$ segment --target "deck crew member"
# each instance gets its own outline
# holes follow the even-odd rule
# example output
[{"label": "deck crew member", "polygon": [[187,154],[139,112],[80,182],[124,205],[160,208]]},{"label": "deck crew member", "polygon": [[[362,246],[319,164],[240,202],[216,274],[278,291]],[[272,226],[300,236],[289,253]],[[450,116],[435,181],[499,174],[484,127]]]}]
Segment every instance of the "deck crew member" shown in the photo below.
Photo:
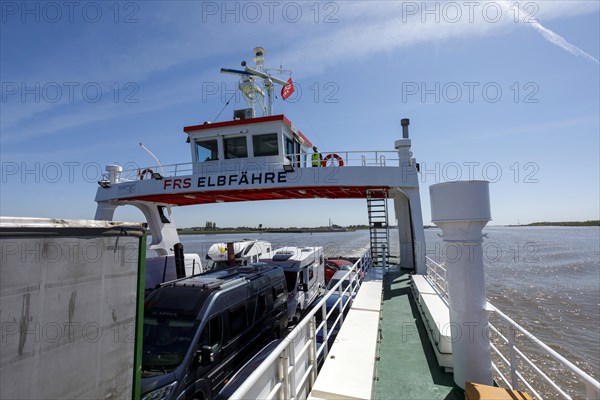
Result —
[{"label": "deck crew member", "polygon": [[319,152],[316,146],[313,146],[313,153],[311,157],[312,167],[317,167],[321,166],[322,159],[322,155]]}]

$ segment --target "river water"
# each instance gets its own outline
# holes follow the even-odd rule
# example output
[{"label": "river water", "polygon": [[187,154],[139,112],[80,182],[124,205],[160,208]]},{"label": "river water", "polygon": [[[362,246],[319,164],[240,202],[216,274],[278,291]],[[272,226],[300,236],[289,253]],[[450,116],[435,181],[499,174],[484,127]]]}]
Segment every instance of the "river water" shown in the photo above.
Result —
[{"label": "river water", "polygon": [[[599,379],[600,355],[600,227],[490,227],[483,230],[487,235],[483,245],[486,276],[486,292],[489,301],[548,345],[595,378]],[[217,242],[238,241],[244,238],[258,238],[272,242],[274,248],[285,246],[323,246],[327,256],[339,255],[358,256],[368,247],[369,231],[354,232],[230,234],[210,235],[182,235],[181,239],[186,253],[198,253],[203,260],[210,245]],[[544,357],[531,343],[526,354],[532,354],[535,360],[547,368],[550,376],[569,388],[569,393],[575,397],[583,397],[585,392],[582,386],[570,383],[573,379],[560,366]],[[443,261],[446,251],[438,229],[425,230],[428,256],[437,261]],[[391,243],[397,243],[397,231],[391,229]]]}]

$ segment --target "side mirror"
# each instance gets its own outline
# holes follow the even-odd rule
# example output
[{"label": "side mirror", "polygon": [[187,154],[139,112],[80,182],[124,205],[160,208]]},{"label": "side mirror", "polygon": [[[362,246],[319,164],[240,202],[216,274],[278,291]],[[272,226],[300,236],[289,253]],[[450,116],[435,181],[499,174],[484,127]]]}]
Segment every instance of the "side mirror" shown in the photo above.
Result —
[{"label": "side mirror", "polygon": [[204,345],[196,352],[197,362],[200,365],[208,365],[214,363],[215,359],[215,355],[213,350],[210,346],[206,345]]}]

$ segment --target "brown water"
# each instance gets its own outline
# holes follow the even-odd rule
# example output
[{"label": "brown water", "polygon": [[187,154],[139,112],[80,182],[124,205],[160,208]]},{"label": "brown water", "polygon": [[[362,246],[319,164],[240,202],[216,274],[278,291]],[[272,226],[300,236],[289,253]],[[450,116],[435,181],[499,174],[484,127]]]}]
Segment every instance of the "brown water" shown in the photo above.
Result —
[{"label": "brown water", "polygon": [[[486,275],[486,290],[489,301],[552,348],[596,379],[600,379],[600,227],[491,227],[484,230],[488,236],[483,244]],[[248,237],[258,237],[272,242],[274,248],[285,246],[324,246],[327,255],[331,256],[340,254],[357,255],[368,245],[369,231],[348,232],[283,234],[265,233],[258,235],[243,234],[227,235],[185,235],[181,237],[186,253],[198,252],[203,259],[211,243],[227,241],[235,241]],[[560,365],[548,358],[533,344],[525,342],[526,354],[531,357],[574,398],[585,398],[585,388]],[[429,229],[425,231],[429,256],[437,261],[443,260],[444,248],[439,229]],[[534,382],[544,388],[543,392],[544,398],[560,398],[544,383],[533,377]],[[391,243],[397,241],[396,231],[391,230]],[[525,372],[526,379],[534,376],[531,372]]]},{"label": "brown water", "polygon": [[[484,230],[488,236],[483,243],[487,298],[494,305],[546,344],[596,379],[600,377],[600,227],[491,227]],[[544,371],[574,398],[585,398],[585,387],[559,363],[544,355],[535,344],[525,341],[526,355],[530,356]],[[427,249],[434,255],[443,256],[443,245],[439,229],[426,230]],[[527,379],[531,378],[543,389],[540,393],[546,398],[561,398],[547,383],[529,371],[524,374]],[[520,369],[527,364],[519,360]],[[497,324],[492,315],[490,322]],[[504,327],[500,322],[497,326]]]}]

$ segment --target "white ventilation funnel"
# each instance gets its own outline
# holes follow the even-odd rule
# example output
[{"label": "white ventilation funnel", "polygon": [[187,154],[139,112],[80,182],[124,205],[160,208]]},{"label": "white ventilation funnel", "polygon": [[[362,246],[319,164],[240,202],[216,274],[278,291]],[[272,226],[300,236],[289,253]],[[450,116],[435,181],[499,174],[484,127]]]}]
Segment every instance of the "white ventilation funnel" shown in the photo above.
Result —
[{"label": "white ventilation funnel", "polygon": [[489,183],[485,181],[459,181],[431,185],[430,190],[432,221],[443,230],[444,253],[450,310],[450,317],[453,358],[454,382],[463,389],[466,381],[489,385],[493,384],[490,352],[488,318],[485,310],[486,306],[485,283],[482,246],[482,228],[491,220],[489,190]]}]

